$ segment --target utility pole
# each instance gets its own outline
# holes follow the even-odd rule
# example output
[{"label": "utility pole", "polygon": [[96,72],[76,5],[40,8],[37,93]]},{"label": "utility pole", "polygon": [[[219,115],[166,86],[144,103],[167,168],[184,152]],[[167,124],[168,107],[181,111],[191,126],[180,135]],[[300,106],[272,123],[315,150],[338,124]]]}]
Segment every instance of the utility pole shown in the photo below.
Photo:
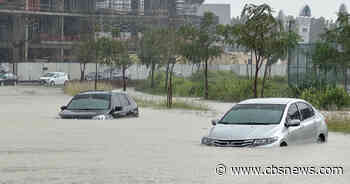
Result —
[{"label": "utility pole", "polygon": [[[288,80],[288,84],[289,86],[291,82],[290,79],[290,69],[291,55],[291,51],[290,47],[288,47],[288,51],[287,52],[288,56],[287,59],[288,57],[287,62],[287,74]],[[290,35],[292,30],[292,26],[293,20],[289,20],[288,23],[288,27],[289,35]]]}]

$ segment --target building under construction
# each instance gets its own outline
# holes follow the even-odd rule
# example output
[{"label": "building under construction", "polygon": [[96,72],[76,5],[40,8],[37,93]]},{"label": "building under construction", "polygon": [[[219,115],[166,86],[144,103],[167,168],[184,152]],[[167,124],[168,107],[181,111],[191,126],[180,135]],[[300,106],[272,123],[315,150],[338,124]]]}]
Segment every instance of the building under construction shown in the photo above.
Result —
[{"label": "building under construction", "polygon": [[138,35],[144,25],[158,25],[163,26],[173,20],[180,22],[184,20],[184,17],[193,17],[197,8],[204,0],[0,0],[0,62],[8,63],[29,62],[73,62],[73,44],[83,39],[83,36],[92,32],[96,33],[95,26],[99,24],[101,29],[100,32],[108,32],[111,28],[117,28],[122,32],[127,33],[131,36]]}]

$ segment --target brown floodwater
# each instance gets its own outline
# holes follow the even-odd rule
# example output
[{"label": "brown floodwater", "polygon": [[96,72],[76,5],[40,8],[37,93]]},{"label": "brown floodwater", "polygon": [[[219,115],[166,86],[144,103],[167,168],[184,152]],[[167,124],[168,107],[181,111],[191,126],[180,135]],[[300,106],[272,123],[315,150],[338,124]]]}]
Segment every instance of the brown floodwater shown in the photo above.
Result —
[{"label": "brown floodwater", "polygon": [[[205,112],[186,112],[178,110],[165,110],[141,109],[140,118],[125,118],[108,121],[64,120],[56,119],[60,106],[66,104],[70,98],[62,93],[58,88],[32,87],[16,86],[18,87],[0,87],[0,184],[43,183],[47,184],[70,183],[78,184],[127,183],[138,184],[157,183],[161,184],[174,183],[191,183],[206,184],[230,183],[303,184],[314,184],[327,183],[348,184],[350,180],[350,136],[330,132],[328,144],[314,144],[266,149],[240,148],[223,148],[200,146],[200,140],[203,135],[207,134],[210,127],[210,120],[217,117],[219,113]],[[299,175],[277,176],[232,176],[229,167],[260,166],[267,167],[272,165],[278,167],[319,167],[338,166],[343,167],[343,174],[339,176],[319,176]],[[216,172],[217,164],[223,164],[227,166],[227,172],[221,177]],[[211,106],[221,109],[228,109],[230,105],[211,102]]]}]

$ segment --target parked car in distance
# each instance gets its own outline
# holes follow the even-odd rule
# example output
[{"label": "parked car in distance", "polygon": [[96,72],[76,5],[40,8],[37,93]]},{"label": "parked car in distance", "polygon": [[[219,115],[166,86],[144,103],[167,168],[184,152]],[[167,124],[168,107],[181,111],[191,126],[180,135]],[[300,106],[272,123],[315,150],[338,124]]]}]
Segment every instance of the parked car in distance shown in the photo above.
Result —
[{"label": "parked car in distance", "polygon": [[62,106],[59,115],[62,119],[84,119],[103,120],[107,120],[125,116],[139,117],[139,111],[138,106],[134,100],[127,93],[123,92],[111,91],[112,92],[104,91],[89,91],[80,93],[73,97],[71,101],[66,106]]},{"label": "parked car in distance", "polygon": [[63,85],[70,80],[67,74],[63,72],[49,72],[40,77],[40,81],[42,84],[46,84],[52,86],[59,85]]},{"label": "parked car in distance", "polygon": [[0,85],[16,85],[18,82],[18,78],[15,74],[8,72],[6,73],[0,73]]},{"label": "parked car in distance", "polygon": [[[123,79],[122,70],[118,68],[109,68],[111,69],[107,69],[102,72],[102,76],[103,80],[121,80]],[[128,79],[128,69],[127,71],[126,69],[125,74],[126,79]]]},{"label": "parked car in distance", "polygon": [[[85,80],[95,80],[96,76],[96,72],[92,72],[88,73],[85,77]],[[103,78],[103,76],[102,72],[97,72],[97,78],[98,80],[102,80]]]},{"label": "parked car in distance", "polygon": [[315,142],[323,143],[327,141],[328,135],[328,130],[324,116],[309,103],[301,99],[279,98],[262,98],[260,99],[252,99],[241,102],[235,105],[219,120],[213,120],[212,123],[214,125],[209,132],[209,135],[202,138],[201,143],[205,145],[209,145],[223,147],[263,147],[284,146],[296,144]]}]

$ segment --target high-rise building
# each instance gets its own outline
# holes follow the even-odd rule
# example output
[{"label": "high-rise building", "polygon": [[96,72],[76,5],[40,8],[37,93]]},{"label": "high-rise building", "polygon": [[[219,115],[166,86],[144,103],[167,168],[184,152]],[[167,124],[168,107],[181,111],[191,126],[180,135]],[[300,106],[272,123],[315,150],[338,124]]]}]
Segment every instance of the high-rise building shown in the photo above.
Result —
[{"label": "high-rise building", "polygon": [[99,9],[112,9],[118,11],[130,12],[133,10],[139,10],[142,6],[143,8],[142,4],[143,0],[98,0],[96,3],[96,8]]},{"label": "high-rise building", "polygon": [[[113,28],[119,29],[122,35],[123,33],[135,36],[144,29],[144,25],[155,25],[164,26],[169,25],[169,17],[180,15],[180,12],[185,13],[185,8],[204,0],[0,0],[0,62],[14,63],[19,62],[35,62],[39,61],[54,62],[73,61],[74,52],[73,46],[76,42],[93,35],[93,32],[98,32],[97,28],[102,28],[101,34],[110,33]],[[181,19],[178,25],[185,21]]]},{"label": "high-rise building", "polygon": [[151,15],[158,14],[165,14],[170,16],[187,15],[195,15],[198,7],[202,4],[204,0],[144,0],[144,8],[145,14]]},{"label": "high-rise building", "polygon": [[210,12],[214,13],[217,16],[219,20],[219,24],[222,24],[226,25],[231,23],[231,11],[230,4],[201,4],[203,5],[199,6],[197,13],[198,16],[203,16],[204,13],[209,11]]},{"label": "high-rise building", "polygon": [[348,12],[347,8],[345,4],[341,4],[341,5],[339,9],[339,13],[348,13]]},{"label": "high-rise building", "polygon": [[305,44],[311,43],[310,42],[310,38],[311,20],[312,20],[311,15],[311,8],[307,5],[305,5],[301,10],[299,16],[297,17],[298,33],[300,35],[301,39],[300,43]]}]

